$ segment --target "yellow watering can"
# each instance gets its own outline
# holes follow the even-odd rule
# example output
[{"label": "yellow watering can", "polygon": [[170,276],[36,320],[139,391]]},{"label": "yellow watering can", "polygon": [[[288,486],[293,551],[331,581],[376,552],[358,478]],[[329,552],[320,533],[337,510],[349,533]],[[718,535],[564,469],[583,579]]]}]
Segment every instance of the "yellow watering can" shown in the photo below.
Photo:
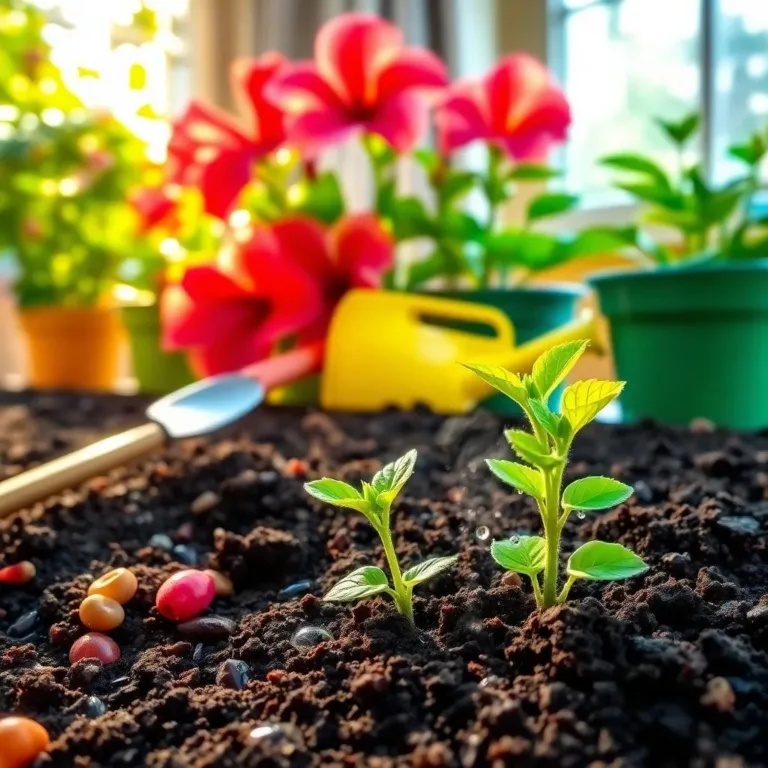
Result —
[{"label": "yellow watering can", "polygon": [[[368,290],[353,290],[346,295],[335,311],[326,343],[320,397],[322,407],[333,410],[376,411],[392,406],[409,409],[422,403],[438,413],[450,414],[465,413],[492,394],[492,389],[473,373],[458,363],[466,362],[503,366],[516,372],[530,371],[537,357],[552,345],[580,338],[590,339],[598,352],[602,351],[595,316],[590,310],[571,323],[515,348],[513,327],[504,313],[490,306],[415,294]],[[494,331],[492,338],[459,327],[480,326]]]}]

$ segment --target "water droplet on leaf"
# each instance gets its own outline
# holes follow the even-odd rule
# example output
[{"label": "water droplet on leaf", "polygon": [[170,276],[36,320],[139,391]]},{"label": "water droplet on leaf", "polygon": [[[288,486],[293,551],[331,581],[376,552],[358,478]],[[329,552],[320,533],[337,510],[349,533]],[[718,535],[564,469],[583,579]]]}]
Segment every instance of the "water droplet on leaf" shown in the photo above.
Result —
[{"label": "water droplet on leaf", "polygon": [[297,630],[292,637],[290,642],[296,648],[300,650],[308,649],[327,641],[333,639],[331,633],[323,627],[313,626],[306,626]]}]

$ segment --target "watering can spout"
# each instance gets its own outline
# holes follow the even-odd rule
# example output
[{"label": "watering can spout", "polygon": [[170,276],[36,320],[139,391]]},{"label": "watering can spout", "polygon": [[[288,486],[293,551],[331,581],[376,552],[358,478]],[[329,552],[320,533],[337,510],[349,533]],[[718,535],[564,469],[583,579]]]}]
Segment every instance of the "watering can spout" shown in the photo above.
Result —
[{"label": "watering can spout", "polygon": [[[530,373],[537,358],[553,346],[581,339],[589,340],[591,352],[601,355],[605,354],[606,346],[601,333],[597,317],[592,309],[584,309],[578,318],[569,323],[554,330],[541,335],[532,340],[509,349],[496,351],[491,355],[482,359],[461,361],[499,366],[518,374]],[[468,398],[478,402],[493,394],[493,389],[480,378],[473,374],[467,380]]]}]

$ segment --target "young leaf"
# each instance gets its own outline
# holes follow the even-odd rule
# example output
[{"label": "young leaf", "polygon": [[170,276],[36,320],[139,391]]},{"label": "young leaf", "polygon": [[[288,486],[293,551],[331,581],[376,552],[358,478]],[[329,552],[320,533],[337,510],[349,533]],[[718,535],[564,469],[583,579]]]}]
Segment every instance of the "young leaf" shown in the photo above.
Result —
[{"label": "young leaf", "polygon": [[382,500],[390,504],[401,490],[413,472],[417,456],[417,450],[411,450],[394,462],[387,465],[372,478],[372,486]]},{"label": "young leaf", "polygon": [[342,481],[328,478],[322,479],[305,483],[304,488],[308,494],[325,503],[341,507],[351,508],[364,513],[369,510],[369,502],[352,486]]},{"label": "young leaf", "polygon": [[588,345],[588,340],[577,340],[557,345],[551,348],[537,359],[533,365],[532,376],[542,401],[546,402],[551,393],[565,378],[581,357]]},{"label": "young leaf", "polygon": [[492,472],[500,479],[520,491],[538,499],[544,498],[544,487],[541,473],[537,470],[518,463],[505,460],[488,459],[487,463]]},{"label": "young leaf", "polygon": [[580,479],[573,482],[564,490],[562,501],[562,506],[567,509],[586,510],[586,511],[606,509],[625,501],[633,494],[633,488],[630,486],[608,477],[593,476]]},{"label": "young leaf", "polygon": [[579,198],[573,195],[562,193],[546,193],[535,198],[528,207],[527,218],[531,222],[539,219],[564,213],[575,207],[579,203]]},{"label": "young leaf", "polygon": [[568,562],[567,571],[569,576],[591,580],[614,580],[628,578],[641,574],[649,568],[641,558],[620,544],[597,541],[591,541],[578,548],[571,556]]},{"label": "young leaf", "polygon": [[663,131],[670,140],[679,146],[684,145],[695,133],[698,130],[700,119],[698,115],[694,113],[684,118],[680,121],[676,123],[658,119],[657,122]]},{"label": "young leaf", "polygon": [[534,418],[548,433],[554,437],[559,436],[559,417],[555,414],[540,400],[536,398],[530,398],[528,404]]},{"label": "young leaf", "polygon": [[666,172],[657,164],[651,160],[640,155],[625,153],[605,156],[598,161],[602,164],[619,170],[637,173],[648,177],[656,184],[671,189],[672,185]]},{"label": "young leaf", "polygon": [[501,541],[493,540],[491,547],[491,554],[494,560],[505,569],[533,577],[545,568],[546,552],[545,538],[525,535]]},{"label": "young leaf", "polygon": [[527,403],[528,397],[525,387],[519,376],[499,366],[493,366],[477,364],[463,363],[464,366],[479,376],[487,383],[507,396],[518,404],[523,405]]},{"label": "young leaf", "polygon": [[387,577],[383,570],[374,566],[364,566],[354,571],[343,578],[327,592],[323,599],[329,602],[347,602],[367,598],[385,591],[389,588]]},{"label": "young leaf", "polygon": [[433,558],[418,564],[405,571],[402,577],[407,586],[413,586],[426,581],[438,575],[453,566],[458,559],[457,555]]},{"label": "young leaf", "polygon": [[574,433],[590,422],[603,408],[620,394],[624,386],[625,382],[615,382],[590,379],[576,382],[568,387],[564,392],[562,402],[562,413],[568,420]]},{"label": "young leaf", "polygon": [[504,434],[511,446],[522,460],[536,467],[546,467],[557,463],[558,459],[549,454],[549,446],[543,446],[534,435],[521,430],[509,429]]},{"label": "young leaf", "polygon": [[560,175],[560,171],[549,166],[529,163],[523,163],[517,165],[508,173],[507,178],[513,181],[530,181],[539,180],[544,181]]}]

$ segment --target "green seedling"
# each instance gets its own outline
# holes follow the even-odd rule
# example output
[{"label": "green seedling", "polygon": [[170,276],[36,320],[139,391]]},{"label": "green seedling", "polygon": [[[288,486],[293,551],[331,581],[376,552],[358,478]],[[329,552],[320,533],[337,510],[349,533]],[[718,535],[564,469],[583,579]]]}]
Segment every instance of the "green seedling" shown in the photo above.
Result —
[{"label": "green seedling", "polygon": [[364,566],[347,575],[323,597],[326,602],[352,602],[385,593],[392,597],[399,612],[407,618],[410,624],[414,625],[412,595],[414,587],[430,579],[449,568],[455,563],[457,556],[441,557],[430,559],[401,572],[393,544],[390,527],[390,513],[392,504],[413,472],[417,454],[416,450],[412,450],[396,461],[387,465],[375,475],[370,483],[363,481],[361,491],[342,481],[328,478],[305,483],[305,490],[316,499],[335,506],[353,509],[363,514],[380,537],[392,578],[392,587],[384,570],[375,566]]},{"label": "green seedling", "polygon": [[489,468],[499,479],[536,500],[543,524],[544,536],[521,536],[493,542],[491,552],[495,561],[504,568],[528,576],[532,583],[537,605],[541,610],[564,602],[577,579],[613,580],[637,576],[648,569],[642,559],[621,544],[591,541],[578,548],[570,557],[567,567],[567,579],[560,592],[558,576],[561,534],[570,514],[575,511],[580,514],[606,509],[627,500],[634,491],[631,487],[608,477],[588,477],[577,480],[562,489],[563,476],[572,442],[576,434],[622,391],[625,382],[590,380],[574,382],[563,392],[561,416],[548,408],[549,397],[564,380],[586,349],[588,341],[573,341],[553,347],[536,360],[530,375],[519,376],[500,367],[481,365],[465,365],[490,385],[510,398],[521,407],[531,424],[532,433],[516,429],[506,430],[505,435],[512,448],[524,463],[493,459],[487,461]]}]

